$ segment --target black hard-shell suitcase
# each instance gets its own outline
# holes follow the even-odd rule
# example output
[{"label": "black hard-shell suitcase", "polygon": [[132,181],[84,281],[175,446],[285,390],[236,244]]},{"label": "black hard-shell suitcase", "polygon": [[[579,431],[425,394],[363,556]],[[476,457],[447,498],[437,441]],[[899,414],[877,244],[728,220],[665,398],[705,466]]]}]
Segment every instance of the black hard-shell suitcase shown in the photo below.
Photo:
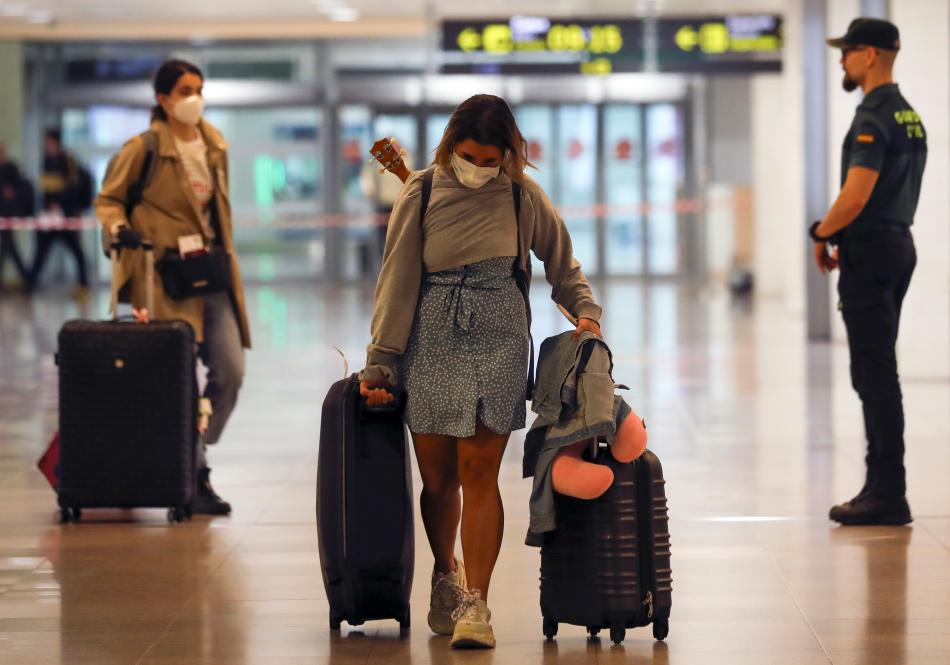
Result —
[{"label": "black hard-shell suitcase", "polygon": [[667,503],[661,465],[657,457],[649,450],[632,463],[622,464],[613,459],[607,447],[600,446],[594,462],[609,466],[615,474],[615,481],[605,494],[595,500],[586,501],[555,494],[557,529],[547,535],[541,550],[541,603],[544,636],[551,640],[557,633],[559,622],[585,626],[592,637],[609,628],[611,640],[618,644],[623,641],[626,629],[653,624],[654,637],[660,641],[668,635],[672,596],[670,540]]},{"label": "black hard-shell suitcase", "polygon": [[344,620],[351,625],[361,625],[367,620],[396,619],[404,630],[410,626],[410,594],[414,571],[414,542],[412,479],[406,432],[402,419],[403,400],[389,407],[368,409],[359,393],[359,381],[356,374],[332,384],[323,404],[318,462],[316,509],[321,569],[330,608],[330,628],[337,631]]},{"label": "black hard-shell suitcase", "polygon": [[[79,521],[82,508],[109,507],[167,507],[169,522],[188,520],[196,487],[198,397],[195,371],[196,345],[194,330],[184,321],[158,321],[145,324],[114,321],[69,321],[62,327],[58,339],[60,452],[58,498],[62,522]],[[150,243],[142,243],[148,267],[154,263]],[[152,288],[146,288],[150,312],[154,298]],[[113,279],[113,314],[117,306],[116,284]],[[117,242],[113,247],[113,267],[120,247]]]}]

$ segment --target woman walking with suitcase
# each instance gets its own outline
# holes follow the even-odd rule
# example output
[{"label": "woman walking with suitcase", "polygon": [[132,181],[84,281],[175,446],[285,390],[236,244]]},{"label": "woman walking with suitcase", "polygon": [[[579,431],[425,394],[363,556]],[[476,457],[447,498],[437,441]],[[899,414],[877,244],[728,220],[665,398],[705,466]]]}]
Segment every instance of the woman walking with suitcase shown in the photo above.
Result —
[{"label": "woman walking with suitcase", "polygon": [[129,140],[111,162],[96,204],[97,217],[110,235],[135,233],[154,242],[159,279],[154,280],[155,312],[142,311],[144,288],[141,262],[126,252],[117,271],[125,299],[132,302],[138,319],[184,320],[194,328],[199,345],[199,356],[209,371],[205,394],[211,404],[210,417],[199,446],[198,485],[193,512],[199,514],[228,515],[232,507],[212,489],[204,447],[217,443],[235,406],[244,375],[244,349],[250,348],[250,335],[237,256],[234,248],[228,189],[227,145],[218,130],[202,117],[204,78],[199,68],[185,61],[169,60],[160,67],[152,83],[156,98],[150,130]]},{"label": "woman walking with suitcase", "polygon": [[[376,294],[371,339],[359,389],[371,406],[393,401],[392,389],[403,388],[407,396],[405,416],[422,476],[421,514],[435,559],[429,623],[434,632],[453,636],[452,647],[495,647],[487,600],[491,575],[501,547],[504,513],[498,482],[500,464],[511,431],[525,427],[527,370],[529,362],[529,312],[525,295],[530,277],[529,250],[542,260],[554,300],[578,318],[577,334],[587,330],[599,335],[600,308],[574,255],[568,230],[543,190],[523,172],[528,164],[527,145],[506,102],[498,97],[478,94],[460,105],[450,119],[430,170],[411,175],[393,209]],[[464,566],[453,556],[460,522]]]}]

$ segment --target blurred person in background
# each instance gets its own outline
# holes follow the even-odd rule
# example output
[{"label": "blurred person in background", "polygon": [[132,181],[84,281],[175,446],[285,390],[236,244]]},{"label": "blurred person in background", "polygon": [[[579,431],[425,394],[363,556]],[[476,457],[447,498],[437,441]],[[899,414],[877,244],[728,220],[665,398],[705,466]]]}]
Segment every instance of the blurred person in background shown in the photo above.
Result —
[{"label": "blurred person in background", "polygon": [[[32,187],[14,163],[8,159],[5,145],[0,142],[0,224],[8,223],[10,219],[32,215],[34,206]],[[2,228],[0,232],[0,288],[3,288],[3,269],[8,258],[12,260],[21,280],[21,285],[25,286],[29,278],[29,271],[18,251],[12,229]]]},{"label": "blurred person in background", "polygon": [[[90,207],[92,196],[92,180],[87,170],[79,164],[75,157],[64,149],[60,129],[48,129],[44,136],[43,172],[41,178],[42,209],[44,213],[69,219],[78,218]],[[54,230],[38,230],[36,236],[36,252],[33,262],[28,283],[28,290],[32,291],[38,286],[46,261],[54,243],[58,241],[62,242],[75,258],[77,268],[78,284],[75,294],[78,300],[87,300],[89,293],[89,281],[86,261],[82,247],[80,230],[58,229]]]}]

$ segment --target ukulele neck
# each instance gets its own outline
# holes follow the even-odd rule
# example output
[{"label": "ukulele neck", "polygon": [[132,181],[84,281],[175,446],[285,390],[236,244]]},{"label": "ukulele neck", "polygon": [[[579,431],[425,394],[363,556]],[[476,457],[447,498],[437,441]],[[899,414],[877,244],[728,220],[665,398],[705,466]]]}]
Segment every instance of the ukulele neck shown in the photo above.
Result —
[{"label": "ukulele neck", "polygon": [[407,181],[411,174],[404,161],[399,161],[401,162],[397,165],[394,166],[389,170],[398,177],[404,183]]}]

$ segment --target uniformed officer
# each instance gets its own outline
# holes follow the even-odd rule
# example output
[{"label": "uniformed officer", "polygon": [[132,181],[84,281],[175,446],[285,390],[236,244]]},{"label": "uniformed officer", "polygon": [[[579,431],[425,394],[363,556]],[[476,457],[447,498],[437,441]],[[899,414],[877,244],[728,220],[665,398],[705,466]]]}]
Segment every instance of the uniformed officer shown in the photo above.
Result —
[{"label": "uniformed officer", "polygon": [[[830,519],[847,525],[906,524],[912,520],[906,497],[904,458],[904,417],[895,348],[902,302],[916,264],[916,252],[910,229],[917,205],[927,153],[926,134],[920,118],[900,92],[891,72],[900,45],[898,27],[884,20],[861,18],[852,21],[844,37],[826,40],[829,45],[840,50],[844,72],[843,87],[848,93],[860,87],[866,95],[845,138],[842,155],[841,192],[823,220],[810,226],[817,266],[823,274],[841,267],[838,290],[849,342],[852,384],[861,399],[868,443],[866,483],[856,497],[831,509]],[[837,245],[837,250],[829,253],[828,244]]]}]

